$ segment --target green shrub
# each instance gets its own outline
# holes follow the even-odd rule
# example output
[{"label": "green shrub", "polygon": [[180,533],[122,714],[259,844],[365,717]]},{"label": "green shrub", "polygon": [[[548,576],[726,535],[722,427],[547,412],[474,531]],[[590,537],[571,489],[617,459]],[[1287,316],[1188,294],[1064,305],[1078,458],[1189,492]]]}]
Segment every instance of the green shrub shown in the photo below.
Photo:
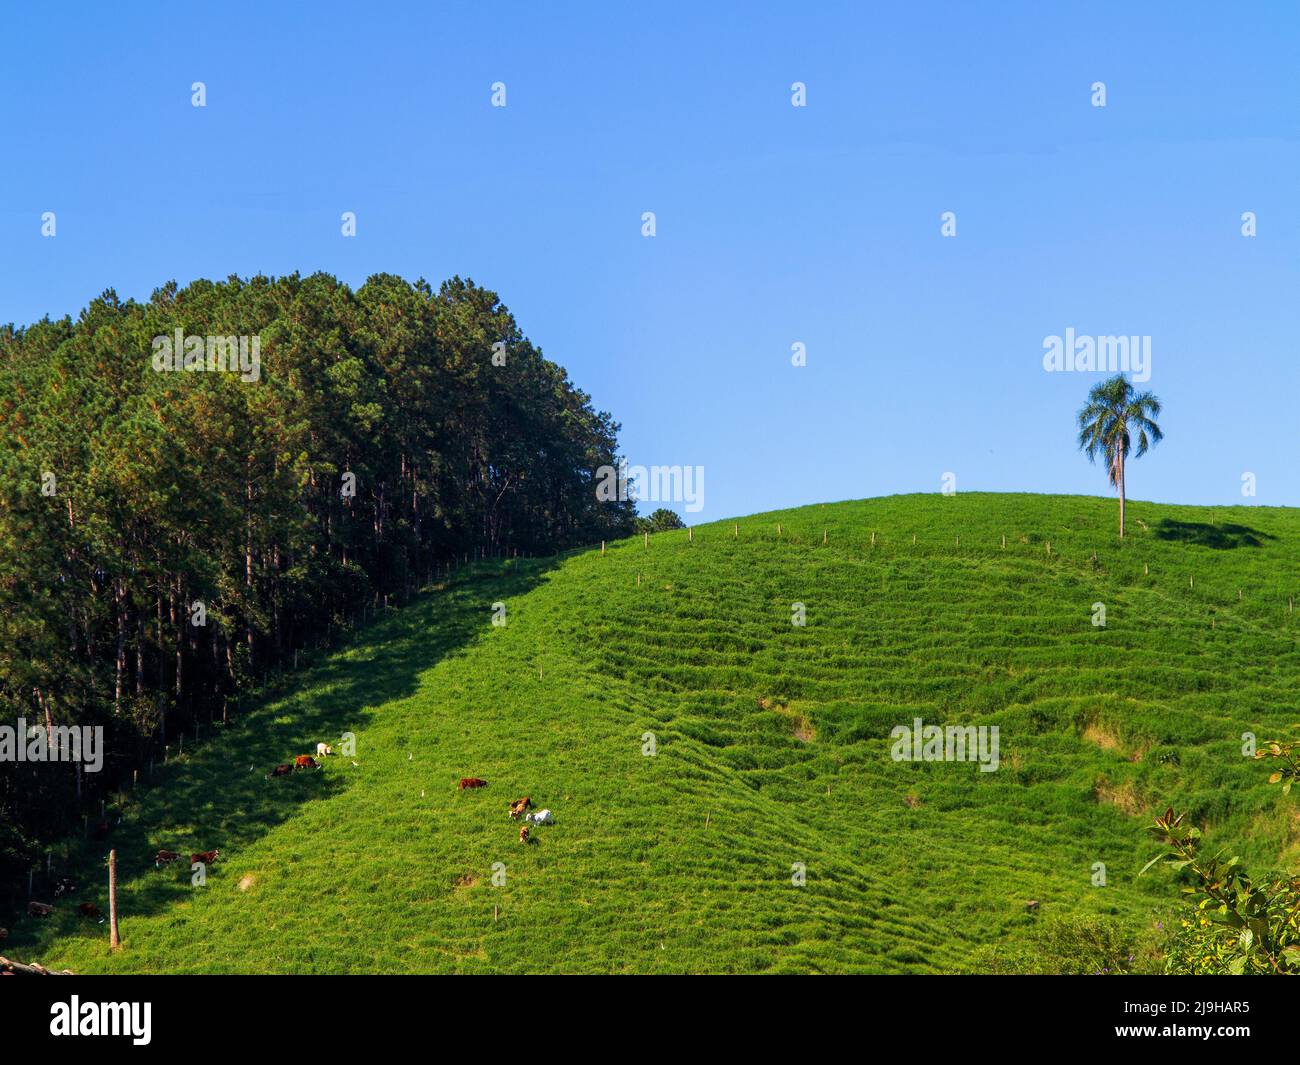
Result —
[{"label": "green shrub", "polygon": [[1024,935],[993,947],[986,948],[976,955],[976,971],[997,975],[1033,974],[1054,975],[1119,975],[1153,971],[1155,965],[1149,937],[1141,936],[1113,918],[1071,915],[1044,918]]}]

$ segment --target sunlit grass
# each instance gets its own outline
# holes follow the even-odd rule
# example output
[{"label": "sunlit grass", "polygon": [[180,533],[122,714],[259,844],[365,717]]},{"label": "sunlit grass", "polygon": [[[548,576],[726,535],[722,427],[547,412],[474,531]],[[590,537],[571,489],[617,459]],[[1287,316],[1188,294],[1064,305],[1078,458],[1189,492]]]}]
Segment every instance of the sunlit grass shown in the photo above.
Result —
[{"label": "sunlit grass", "polygon": [[[282,694],[140,787],[117,834],[124,949],[109,956],[106,927],[79,921],[68,904],[47,922],[18,921],[6,953],[80,971],[259,972],[557,971],[568,972],[965,971],[983,946],[1016,939],[1033,920],[1025,900],[1040,900],[1041,914],[1096,914],[1138,930],[1176,894],[1165,879],[1135,876],[1152,852],[1143,830],[1152,809],[1175,805],[1255,866],[1296,860],[1300,826],[1241,748],[1243,731],[1271,739],[1299,720],[1300,622],[1287,601],[1300,590],[1300,511],[1129,505],[1130,538],[1117,540],[1115,503],[1095,498],[972,494],[898,497],[785,511],[666,533],[558,559],[482,564],[366,629],[345,649],[304,670]],[[916,719],[1000,726],[1001,768],[891,761],[889,729]],[[332,757],[322,771],[267,781],[270,766],[355,732],[357,757]],[[191,887],[188,869],[154,870],[157,848],[223,851],[204,888]],[[506,803],[526,793],[557,818],[520,846]],[[103,882],[99,844],[89,847],[85,874]],[[489,788],[458,793],[458,777],[485,776]],[[490,625],[495,601],[507,603],[507,626]],[[1095,862],[1105,862],[1108,886],[1091,886]],[[806,604],[807,626],[791,625],[794,602]],[[805,863],[807,886],[791,885],[793,864]],[[1095,602],[1106,604],[1106,628],[1091,624]],[[654,733],[657,755],[643,756],[644,733]],[[107,906],[99,884],[79,896]],[[505,886],[493,886],[493,863],[504,863]]]}]

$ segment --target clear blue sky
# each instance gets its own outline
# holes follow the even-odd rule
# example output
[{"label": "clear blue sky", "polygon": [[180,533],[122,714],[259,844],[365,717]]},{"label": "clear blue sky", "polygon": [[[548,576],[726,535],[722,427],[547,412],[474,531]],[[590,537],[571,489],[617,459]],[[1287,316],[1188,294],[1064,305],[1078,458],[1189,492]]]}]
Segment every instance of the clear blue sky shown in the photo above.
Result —
[{"label": "clear blue sky", "polygon": [[[1166,442],[1129,472],[1133,497],[1194,503],[1300,505],[1296,399],[1300,376],[1300,13],[1293,4],[761,4],[500,3],[294,5],[264,4],[45,7],[1,14],[0,117],[7,165],[0,171],[0,322],[76,313],[106,287],[141,300],[167,279],[326,270],[355,285],[379,270],[437,282],[456,273],[497,290],[529,336],[623,423],[622,445],[632,463],[704,465],[706,507],[693,521],[819,501],[938,489],[947,470],[959,489],[1106,493],[1104,474],[1076,454],[1072,418],[1098,374],[1043,372],[1043,338],[1056,333],[1150,335],[1153,391],[1164,401]],[[342,211],[358,213],[358,237],[340,236]],[[57,238],[41,238],[41,212],[57,212]],[[807,83],[807,108],[790,106],[791,82]],[[941,212],[957,212],[957,237],[940,236]],[[1258,475],[1258,497],[1241,498],[1242,472]],[[657,237],[641,237],[641,212],[657,213]],[[207,108],[190,106],[193,81],[207,83]],[[1258,237],[1241,236],[1242,212],[1257,213]],[[492,82],[506,82],[507,107],[491,107]],[[807,344],[808,366],[790,366],[793,342]],[[1091,107],[1092,82],[1106,83],[1107,107]]]}]

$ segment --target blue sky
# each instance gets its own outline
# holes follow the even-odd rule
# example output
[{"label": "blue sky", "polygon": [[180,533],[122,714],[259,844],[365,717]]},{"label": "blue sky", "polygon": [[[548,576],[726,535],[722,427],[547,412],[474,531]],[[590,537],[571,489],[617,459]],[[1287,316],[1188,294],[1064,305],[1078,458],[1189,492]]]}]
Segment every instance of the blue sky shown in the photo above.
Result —
[{"label": "blue sky", "polygon": [[[1106,493],[1105,475],[1075,452],[1073,416],[1099,374],[1044,372],[1043,338],[1064,333],[1151,336],[1151,388],[1164,402],[1165,443],[1129,471],[1133,497],[1185,503],[1300,505],[1295,435],[1300,325],[1300,14],[1292,4],[546,4],[316,4],[310,17],[284,5],[90,7],[1,14],[0,120],[8,165],[0,171],[0,322],[73,314],[106,288],[141,299],[168,279],[325,270],[356,286],[380,270],[437,281],[457,273],[498,291],[528,335],[619,421],[630,462],[704,466],[706,507],[692,521],[819,501],[938,489],[945,471],[965,490]],[[356,211],[358,236],[341,237],[339,216]],[[43,211],[57,212],[57,237],[40,236]],[[190,106],[193,81],[206,82],[207,108]],[[791,107],[792,82],[807,84],[807,107]],[[956,212],[957,236],[940,236],[942,212]],[[641,236],[642,212],[656,212],[657,236]],[[507,107],[490,106],[494,81],[506,83]],[[1244,211],[1256,212],[1258,236],[1241,236]],[[1257,474],[1258,496],[1241,497],[1245,471]],[[1106,83],[1107,107],[1091,106],[1093,82]],[[807,366],[790,365],[794,342],[807,345]]]}]

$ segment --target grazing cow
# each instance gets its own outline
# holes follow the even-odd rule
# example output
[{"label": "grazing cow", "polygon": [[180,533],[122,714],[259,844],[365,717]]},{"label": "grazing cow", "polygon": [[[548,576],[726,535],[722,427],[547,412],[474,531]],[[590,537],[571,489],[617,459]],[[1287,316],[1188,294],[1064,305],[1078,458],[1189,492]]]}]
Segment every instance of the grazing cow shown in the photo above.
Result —
[{"label": "grazing cow", "polygon": [[281,764],[274,767],[271,776],[274,777],[278,777],[288,775],[293,772],[293,766],[286,764]]},{"label": "grazing cow", "polygon": [[525,796],[510,803],[509,809],[510,811],[509,815],[512,820],[517,820],[532,806],[530,796]]},{"label": "grazing cow", "polygon": [[326,757],[333,754],[333,750],[331,746],[323,742],[319,742],[316,747],[316,753],[317,757]]},{"label": "grazing cow", "polygon": [[527,825],[520,827],[519,838],[519,842],[526,845],[529,841],[530,831]]},{"label": "grazing cow", "polygon": [[194,853],[190,855],[191,864],[200,863],[206,865],[213,864],[217,859],[220,851],[215,849],[211,851]]},{"label": "grazing cow", "polygon": [[176,861],[181,857],[178,853],[163,849],[157,851],[155,866],[160,867],[165,864],[169,864]]},{"label": "grazing cow", "polygon": [[27,908],[27,914],[31,917],[49,917],[54,908],[51,904],[47,904],[35,901],[29,901]]},{"label": "grazing cow", "polygon": [[526,816],[526,820],[536,825],[552,824],[554,820],[550,809],[542,809]]},{"label": "grazing cow", "polygon": [[68,878],[62,878],[55,887],[54,893],[55,897],[61,897],[66,894],[74,893],[77,889],[77,884],[75,880]]},{"label": "grazing cow", "polygon": [[99,909],[95,904],[82,902],[79,907],[79,912],[82,917],[91,918],[99,918],[101,914]]},{"label": "grazing cow", "polygon": [[458,789],[462,790],[466,789],[479,788],[487,786],[488,782],[480,778],[461,778],[458,785]]},{"label": "grazing cow", "polygon": [[294,768],[298,769],[309,768],[307,769],[319,768],[319,764],[309,755],[298,755],[295,759]]}]

